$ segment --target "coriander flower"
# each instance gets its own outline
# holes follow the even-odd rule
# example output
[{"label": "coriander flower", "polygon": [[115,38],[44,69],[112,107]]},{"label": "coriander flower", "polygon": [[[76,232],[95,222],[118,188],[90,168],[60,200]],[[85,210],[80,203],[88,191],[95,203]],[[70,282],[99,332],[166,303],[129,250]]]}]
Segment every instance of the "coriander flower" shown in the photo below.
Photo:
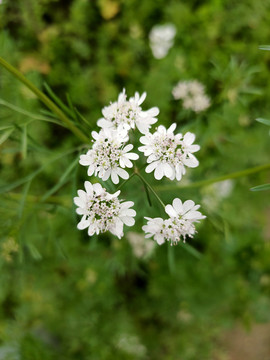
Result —
[{"label": "coriander flower", "polygon": [[179,100],[179,99],[183,100],[183,107],[186,109],[190,109],[196,112],[200,112],[206,110],[210,105],[210,101],[209,97],[205,93],[205,89],[203,84],[196,80],[190,80],[188,81],[181,81],[172,89],[172,94],[175,100]]},{"label": "coriander flower", "polygon": [[122,168],[126,167],[131,168],[133,165],[131,160],[136,160],[140,157],[135,153],[129,152],[134,148],[132,144],[125,145],[128,139],[127,132],[124,130],[101,129],[99,133],[93,131],[92,136],[95,140],[91,149],[85,154],[80,156],[79,163],[84,166],[88,166],[88,175],[91,176],[94,174],[99,177],[105,182],[110,176],[114,184],[119,184],[119,178],[128,179],[129,175],[127,171]]},{"label": "coriander flower", "polygon": [[153,236],[154,240],[160,245],[166,241],[170,241],[171,245],[176,244],[181,241],[185,242],[187,236],[192,237],[196,232],[194,223],[198,222],[206,217],[199,212],[200,205],[196,205],[192,200],[188,200],[183,203],[179,198],[174,198],[172,205],[166,205],[165,210],[169,217],[168,219],[164,220],[161,218],[150,218],[146,217],[147,221],[147,225],[145,225],[141,228],[145,231],[147,239],[148,238]]},{"label": "coriander flower", "polygon": [[83,216],[77,226],[79,230],[82,230],[88,228],[88,235],[91,236],[96,233],[97,234],[109,231],[120,239],[123,235],[123,225],[133,226],[135,222],[133,218],[136,214],[135,210],[130,208],[135,204],[131,201],[122,202],[118,198],[120,190],[113,194],[108,193],[99,183],[92,184],[88,181],[84,182],[85,190],[78,190],[78,196],[74,198],[74,203],[79,207],[76,209],[76,213]]},{"label": "coriander flower", "polygon": [[176,32],[176,27],[172,24],[165,24],[163,25],[157,25],[152,28],[149,35],[150,45],[153,55],[156,59],[160,59],[165,57],[167,54],[169,50],[173,45]]},{"label": "coriander flower", "polygon": [[195,134],[188,132],[183,136],[181,133],[174,135],[174,131],[177,125],[174,123],[167,129],[162,125],[158,127],[155,133],[149,133],[139,139],[144,146],[139,147],[139,151],[143,152],[146,157],[147,155],[147,163],[149,163],[145,170],[148,173],[154,171],[154,177],[158,180],[162,179],[165,176],[173,181],[175,178],[179,181],[186,172],[185,167],[197,167],[199,163],[193,153],[198,151],[201,147],[198,145],[193,145],[195,138]]},{"label": "coriander flower", "polygon": [[141,105],[146,98],[146,94],[145,92],[140,96],[138,92],[135,93],[134,97],[132,97],[128,100],[124,89],[119,95],[117,101],[112,103],[108,106],[103,108],[102,112],[103,118],[99,119],[97,123],[98,126],[104,128],[110,128],[115,129],[119,128],[128,131],[137,127],[140,132],[144,134],[148,131],[152,124],[157,123],[157,118],[155,117],[159,114],[159,110],[156,106],[146,111],[142,111]]}]

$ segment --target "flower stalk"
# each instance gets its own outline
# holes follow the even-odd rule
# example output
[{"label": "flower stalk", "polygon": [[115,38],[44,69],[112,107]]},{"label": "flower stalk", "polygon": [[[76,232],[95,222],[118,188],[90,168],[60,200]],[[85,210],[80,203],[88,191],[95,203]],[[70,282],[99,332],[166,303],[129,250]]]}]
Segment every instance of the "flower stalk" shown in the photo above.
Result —
[{"label": "flower stalk", "polygon": [[31,82],[19,71],[14,67],[2,58],[0,56],[0,64],[8,71],[14,76],[36,95],[39,99],[42,102],[66,125],[69,130],[73,132],[76,137],[82,141],[88,143],[89,139],[82,131],[75,126],[71,120],[67,117],[57,105],[53,102],[42,92]]}]

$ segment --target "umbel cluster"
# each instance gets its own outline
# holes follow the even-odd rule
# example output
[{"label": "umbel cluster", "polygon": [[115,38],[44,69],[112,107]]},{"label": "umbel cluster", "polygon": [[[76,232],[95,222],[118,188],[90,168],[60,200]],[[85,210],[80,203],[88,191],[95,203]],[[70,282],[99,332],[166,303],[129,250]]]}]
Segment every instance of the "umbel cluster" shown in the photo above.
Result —
[{"label": "umbel cluster", "polygon": [[[119,184],[119,178],[127,180],[130,176],[126,169],[134,167],[132,161],[139,159],[139,155],[132,151],[134,146],[130,142],[129,132],[137,128],[142,135],[140,139],[141,145],[137,150],[145,155],[147,164],[145,168],[146,173],[153,173],[155,179],[159,180],[165,177],[179,182],[186,171],[186,167],[196,168],[199,164],[194,154],[200,149],[199,145],[193,144],[196,136],[191,132],[174,134],[177,124],[173,124],[167,129],[161,125],[151,132],[152,125],[156,123],[159,110],[156,106],[143,112],[141,106],[146,97],[146,92],[140,96],[136,91],[135,96],[128,99],[124,89],[119,95],[117,100],[102,109],[102,118],[97,121],[97,125],[102,129],[98,132],[92,131],[92,147],[84,154],[80,156],[79,164],[88,167],[87,176],[96,176],[105,181],[110,178],[114,184]],[[120,190],[111,195],[98,183],[92,184],[89,180],[84,183],[85,190],[78,190],[78,196],[73,199],[77,207],[76,212],[82,217],[77,227],[81,230],[88,229],[88,236],[109,231],[120,239],[124,234],[123,230],[124,225],[133,226],[135,222],[136,211],[132,208],[135,202],[119,200]],[[165,211],[168,215],[168,219],[145,217],[147,224],[142,227],[146,237],[152,237],[160,245],[167,241],[174,244],[185,240],[187,236],[192,237],[196,233],[194,223],[206,217],[198,211],[200,205],[196,205],[192,200],[188,200],[183,203],[179,198],[175,198],[171,205],[165,205]]]}]

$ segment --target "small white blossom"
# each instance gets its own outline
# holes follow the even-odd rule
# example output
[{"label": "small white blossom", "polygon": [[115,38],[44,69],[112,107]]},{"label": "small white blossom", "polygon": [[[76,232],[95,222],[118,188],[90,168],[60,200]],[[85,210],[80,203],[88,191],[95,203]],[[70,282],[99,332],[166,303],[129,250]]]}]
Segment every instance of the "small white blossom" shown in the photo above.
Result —
[{"label": "small white blossom", "polygon": [[174,132],[177,124],[172,124],[167,130],[161,124],[153,134],[149,133],[139,139],[144,146],[139,147],[139,151],[142,151],[147,158],[147,163],[149,163],[145,170],[148,173],[154,171],[154,177],[158,180],[162,179],[163,175],[172,180],[176,179],[179,181],[186,172],[185,167],[197,167],[199,163],[193,153],[200,149],[200,145],[193,145],[195,138],[195,134],[188,132],[184,136],[180,133],[175,135]]},{"label": "small white blossom", "polygon": [[108,193],[99,183],[92,184],[88,181],[84,182],[85,190],[78,190],[78,197],[74,197],[74,202],[78,207],[76,210],[77,214],[82,215],[82,218],[77,226],[79,230],[82,230],[88,228],[88,235],[91,236],[96,233],[97,234],[109,231],[120,239],[123,235],[123,225],[133,226],[135,222],[133,218],[136,214],[135,210],[130,208],[135,204],[131,201],[123,202],[117,198],[120,193],[120,190],[113,194]]},{"label": "small white blossom", "polygon": [[128,131],[137,127],[140,132],[144,134],[148,131],[152,124],[157,123],[157,118],[155,117],[159,114],[159,110],[156,106],[146,111],[142,111],[141,105],[146,98],[146,94],[145,92],[140,96],[138,92],[135,93],[134,97],[132,97],[128,100],[124,89],[119,95],[117,101],[112,103],[108,106],[103,108],[102,113],[104,117],[98,120],[97,125],[103,128],[111,128],[115,129],[119,128]]},{"label": "small white blossom", "polygon": [[139,258],[145,259],[149,257],[153,251],[154,249],[155,244],[152,242],[147,241],[143,235],[143,234],[138,233],[130,231],[126,234],[127,239],[131,246],[133,252],[136,257]]},{"label": "small white blossom", "polygon": [[107,129],[102,129],[99,133],[92,131],[92,136],[95,140],[92,147],[85,155],[81,155],[80,158],[79,163],[84,166],[88,166],[88,175],[91,176],[94,174],[99,177],[105,182],[110,176],[114,184],[119,183],[119,178],[128,179],[129,175],[127,171],[122,168],[126,167],[131,168],[133,165],[131,160],[136,160],[140,157],[135,153],[129,152],[134,148],[132,144],[125,145],[128,139],[127,132],[124,130],[114,130],[105,128]]},{"label": "small white blossom", "polygon": [[205,94],[205,90],[204,85],[196,80],[191,80],[187,81],[181,81],[173,88],[172,93],[175,100],[183,99],[183,107],[186,109],[190,109],[196,112],[200,112],[206,110],[210,105],[210,101],[209,97]]},{"label": "small white blossom", "polygon": [[181,241],[185,242],[187,236],[192,237],[196,232],[195,228],[194,223],[198,222],[206,217],[199,212],[200,205],[196,205],[192,200],[188,200],[183,203],[179,198],[174,198],[172,205],[166,205],[165,210],[169,217],[168,219],[164,220],[161,218],[150,218],[146,217],[148,223],[142,227],[146,234],[146,238],[153,237],[156,242],[160,245],[169,240],[172,244],[176,244]]},{"label": "small white blossom", "polygon": [[174,25],[172,24],[167,24],[163,25],[157,25],[152,28],[149,35],[150,45],[152,52],[154,57],[158,59],[164,58],[167,54],[169,50],[173,45],[174,41],[174,38],[176,34],[176,29]]}]

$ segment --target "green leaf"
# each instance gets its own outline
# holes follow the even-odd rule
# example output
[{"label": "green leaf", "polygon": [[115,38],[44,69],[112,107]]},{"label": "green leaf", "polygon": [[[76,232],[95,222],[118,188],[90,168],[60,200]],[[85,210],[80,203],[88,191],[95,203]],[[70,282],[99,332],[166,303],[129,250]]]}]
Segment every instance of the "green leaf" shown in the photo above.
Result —
[{"label": "green leaf", "polygon": [[254,191],[261,191],[270,190],[270,184],[261,184],[263,185],[259,185],[255,187],[253,187],[249,190]]},{"label": "green leaf", "polygon": [[270,120],[262,118],[256,118],[258,119],[254,119],[257,121],[264,124],[265,125],[270,126]]},{"label": "green leaf", "polygon": [[29,243],[26,244],[26,245],[28,248],[32,256],[35,260],[41,260],[42,258],[42,256],[38,250],[33,244]]},{"label": "green leaf", "polygon": [[60,189],[64,184],[70,180],[70,176],[68,179],[68,176],[79,162],[77,156],[76,158],[69,166],[63,174],[56,185],[46,192],[41,199],[41,201],[44,201],[54,193]]},{"label": "green leaf", "polygon": [[22,218],[23,211],[25,204],[27,196],[28,193],[31,185],[31,180],[29,180],[25,185],[24,189],[22,193],[22,196],[20,200],[18,210],[18,214],[19,218]]},{"label": "green leaf", "polygon": [[198,259],[200,259],[202,256],[203,255],[192,246],[186,243],[184,243],[180,242],[179,245],[192,255]]},{"label": "green leaf", "polygon": [[266,50],[270,51],[270,45],[260,45],[259,48],[261,50]]},{"label": "green leaf", "polygon": [[54,101],[61,109],[62,110],[68,114],[69,116],[74,117],[72,112],[60,99],[53,91],[45,81],[44,86],[46,90],[49,95]]},{"label": "green leaf", "polygon": [[22,158],[25,159],[26,159],[27,155],[27,126],[25,126],[27,125],[23,126],[22,137],[22,144],[21,142],[22,151],[21,149],[22,154]]},{"label": "green leaf", "polygon": [[64,153],[59,154],[55,157],[54,158],[49,160],[43,165],[41,167],[25,177],[16,181],[12,183],[0,186],[0,194],[6,192],[7,192],[27,182],[32,180],[40,173],[41,173],[46,166],[62,158],[62,157],[74,152],[75,151],[78,149],[76,148],[77,149],[72,149]]},{"label": "green leaf", "polygon": [[14,130],[14,128],[10,128],[12,129],[9,129],[5,131],[4,132],[0,137],[0,145],[1,145],[7,140]]},{"label": "green leaf", "polygon": [[34,120],[44,121],[47,122],[54,123],[63,127],[68,127],[57,119],[57,116],[55,119],[51,117],[54,117],[53,113],[47,112],[48,113],[50,117],[46,117],[41,115],[32,113],[23,109],[8,102],[0,98],[0,105],[7,107],[7,108],[32,119],[27,123],[31,123]]}]

